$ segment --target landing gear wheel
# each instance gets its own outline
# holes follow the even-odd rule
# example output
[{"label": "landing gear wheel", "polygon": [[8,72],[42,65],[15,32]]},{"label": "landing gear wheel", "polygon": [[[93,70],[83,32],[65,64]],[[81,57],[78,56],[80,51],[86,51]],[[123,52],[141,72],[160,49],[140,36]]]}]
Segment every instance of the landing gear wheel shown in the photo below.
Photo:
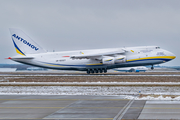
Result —
[{"label": "landing gear wheel", "polygon": [[92,68],[91,73],[94,73],[94,70]]},{"label": "landing gear wheel", "polygon": [[105,67],[104,72],[105,73],[107,73],[107,69]]},{"label": "landing gear wheel", "polygon": [[92,74],[97,73],[107,73],[107,69],[105,68],[96,68],[92,69],[86,69],[87,74],[91,74],[92,72]]},{"label": "landing gear wheel", "polygon": [[90,74],[90,70],[88,68],[87,73],[88,74]]}]

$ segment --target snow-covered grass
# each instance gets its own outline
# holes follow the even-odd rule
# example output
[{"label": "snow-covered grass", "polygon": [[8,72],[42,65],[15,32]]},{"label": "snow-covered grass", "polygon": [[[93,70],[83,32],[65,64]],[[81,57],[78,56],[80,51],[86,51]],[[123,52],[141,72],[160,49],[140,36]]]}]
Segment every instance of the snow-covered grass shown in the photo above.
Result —
[{"label": "snow-covered grass", "polygon": [[[59,95],[126,95],[125,99],[146,100],[180,100],[180,82],[28,82],[19,82],[21,83],[15,82],[2,82],[0,88],[0,94],[7,95]],[[143,94],[143,96],[134,98],[134,95],[138,95],[139,93]],[[15,86],[6,86],[8,85],[3,86],[2,84],[12,84]],[[31,86],[31,84],[36,84],[36,86]],[[49,85],[44,85],[47,84]]]},{"label": "snow-covered grass", "polygon": [[158,97],[154,97],[150,95],[148,97],[148,95],[144,97],[136,97],[127,95],[125,98],[125,99],[129,99],[142,100],[172,100],[170,101],[174,100],[177,101],[175,100],[180,100],[180,95],[175,97],[171,97],[169,96],[163,97],[163,95],[159,95]]},{"label": "snow-covered grass", "polygon": [[117,87],[111,86],[0,86],[0,94],[20,94],[45,95],[49,95],[47,94],[54,95],[135,95],[139,94],[140,91],[142,95],[143,94],[147,94],[160,95],[180,95],[180,87],[172,86],[174,87],[160,86],[154,86],[150,87],[144,86],[115,86]]},{"label": "snow-covered grass", "polygon": [[128,85],[135,86],[144,86],[142,85],[151,86],[156,85],[163,86],[161,85],[166,86],[180,86],[180,82],[102,82],[98,81],[100,82],[0,82],[0,85],[10,85],[8,84],[15,85],[25,85],[29,86],[31,85],[48,86],[46,85],[51,86],[52,84],[52,86],[56,85],[54,86],[59,86],[63,85],[68,86],[94,86],[98,85],[96,86],[130,86]]}]

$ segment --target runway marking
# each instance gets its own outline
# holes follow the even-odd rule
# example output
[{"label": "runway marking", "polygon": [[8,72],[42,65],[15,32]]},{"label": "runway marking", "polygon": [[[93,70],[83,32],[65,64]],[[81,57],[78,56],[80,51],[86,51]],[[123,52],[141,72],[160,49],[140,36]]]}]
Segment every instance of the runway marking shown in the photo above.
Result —
[{"label": "runway marking", "polygon": [[63,107],[0,107],[0,109],[61,109],[65,107]]},{"label": "runway marking", "polygon": [[[142,109],[180,109],[180,108],[164,108],[152,107],[145,107]],[[166,104],[165,103],[165,105],[166,105]]]},{"label": "runway marking", "polygon": [[121,120],[122,118],[130,107],[134,101],[136,97],[140,96],[138,94],[137,96],[130,100],[129,101],[119,112],[114,118],[113,120]]},{"label": "runway marking", "polygon": [[27,120],[25,119],[31,120],[42,119],[44,118],[17,118],[19,119],[13,118],[0,118],[0,119],[7,120],[14,120],[12,119],[21,120]]},{"label": "runway marking", "polygon": [[0,109],[60,109],[64,108],[73,109],[89,109],[87,108],[94,109],[105,109],[110,108],[108,109],[117,108],[123,108],[121,107],[0,107]]},{"label": "runway marking", "polygon": [[113,120],[113,118],[42,118],[45,119],[73,119],[71,120],[78,119],[89,119],[87,120],[96,119],[109,119]]},{"label": "runway marking", "polygon": [[57,111],[61,111],[70,106],[71,105],[72,105],[78,101],[74,101],[76,102],[73,102],[70,104],[61,109],[60,109],[53,113],[43,118],[48,118],[48,116],[53,116]]},{"label": "runway marking", "polygon": [[[94,119],[103,119],[112,120],[114,118],[17,118],[20,119],[73,119],[71,120],[78,119],[89,119],[87,120]],[[0,118],[1,119],[11,119],[12,120],[12,118]],[[16,118],[15,117],[15,119],[16,119]]]},{"label": "runway marking", "polygon": [[111,108],[109,109],[116,108],[123,108],[121,107],[68,107],[66,108],[75,109],[89,109],[87,108],[94,109],[104,109]]},{"label": "runway marking", "polygon": [[0,99],[2,101],[68,101],[66,100],[71,101],[76,101],[81,99]]},{"label": "runway marking", "polygon": [[134,109],[180,109],[180,108],[163,108],[153,107],[149,108],[143,107],[0,107],[0,109],[60,109],[64,108],[73,109],[110,109],[115,108],[113,109],[118,108],[118,109],[121,108],[127,109],[125,108]]},{"label": "runway marking", "polygon": [[76,101],[80,100],[87,101],[85,100],[90,101],[127,101],[128,100],[129,102],[129,99],[0,99],[0,101]]}]

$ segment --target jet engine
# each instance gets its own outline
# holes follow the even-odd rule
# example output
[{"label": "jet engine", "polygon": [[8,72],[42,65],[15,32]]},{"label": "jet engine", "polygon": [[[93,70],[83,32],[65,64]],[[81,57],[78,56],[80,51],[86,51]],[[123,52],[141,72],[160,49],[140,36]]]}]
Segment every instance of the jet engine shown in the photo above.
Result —
[{"label": "jet engine", "polygon": [[116,56],[115,59],[115,63],[125,63],[126,61],[126,56],[121,56],[123,55],[119,56]]},{"label": "jet engine", "polygon": [[125,63],[126,61],[126,56],[117,56],[115,57],[105,57],[102,59],[102,63],[105,64],[110,64],[111,65],[117,63]]},{"label": "jet engine", "polygon": [[105,57],[102,59],[102,63],[105,64],[114,64],[115,62],[114,63],[115,59],[114,57]]}]

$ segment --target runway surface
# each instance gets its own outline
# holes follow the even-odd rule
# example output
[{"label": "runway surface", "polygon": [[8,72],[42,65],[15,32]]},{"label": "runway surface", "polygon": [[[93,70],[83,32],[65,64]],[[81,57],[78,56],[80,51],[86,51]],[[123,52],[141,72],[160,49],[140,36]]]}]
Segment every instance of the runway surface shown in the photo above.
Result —
[{"label": "runway surface", "polygon": [[[0,119],[58,119],[81,120],[108,120],[131,119],[180,119],[180,95],[179,97],[180,89],[180,72],[162,73],[132,73],[110,74],[98,74],[91,75],[81,74],[38,73],[24,72],[26,73],[16,72],[12,73],[0,73]],[[140,91],[141,96],[137,97]]]},{"label": "runway surface", "polygon": [[95,74],[97,73],[92,74],[88,74],[79,72],[80,73],[76,72],[71,72],[67,73],[69,72],[52,71],[17,71],[15,72],[0,72],[0,76],[7,76],[11,77],[26,76],[180,76],[180,72],[179,71],[161,72],[155,72],[151,71],[147,72],[113,72],[105,73],[101,73]]},{"label": "runway surface", "polygon": [[163,76],[167,77],[176,76],[180,76],[179,74],[157,74],[159,75],[155,74],[90,74],[92,75],[86,74],[20,74],[16,75],[12,74],[1,74],[0,76],[7,77],[25,77],[36,76],[34,77],[38,76],[37,77],[45,76],[49,77],[48,76],[52,77],[50,76],[54,77],[69,76],[75,77],[86,76],[123,76],[121,77],[126,76],[146,76],[144,77],[148,76],[146,77],[151,76],[156,76],[154,77],[159,76]]},{"label": "runway surface", "polygon": [[93,96],[71,95],[0,95],[0,119],[67,119],[72,120],[70,119],[77,120],[81,119],[88,120],[103,120],[134,119],[180,119],[180,101],[149,101],[143,100],[125,99],[125,95],[113,96]]}]

